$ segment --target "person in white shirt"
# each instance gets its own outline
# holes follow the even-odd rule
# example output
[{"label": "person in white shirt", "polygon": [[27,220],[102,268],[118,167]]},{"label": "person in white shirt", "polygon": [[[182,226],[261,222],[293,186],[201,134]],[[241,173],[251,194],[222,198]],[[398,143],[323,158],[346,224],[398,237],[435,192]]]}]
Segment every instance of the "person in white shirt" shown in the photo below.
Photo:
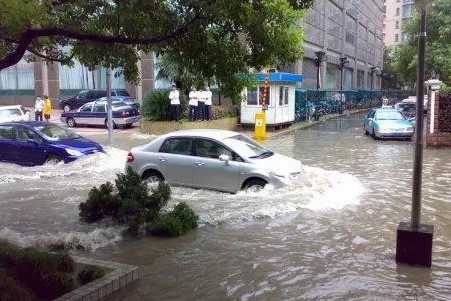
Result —
[{"label": "person in white shirt", "polygon": [[189,119],[190,121],[194,121],[197,119],[198,111],[198,92],[197,92],[195,87],[193,87],[189,94]]},{"label": "person in white shirt", "polygon": [[34,105],[35,113],[35,121],[38,121],[38,119],[41,121],[43,121],[43,111],[45,104],[44,100],[37,96],[35,100],[35,107]]},{"label": "person in white shirt", "polygon": [[198,120],[205,121],[205,91],[201,90],[198,93]]},{"label": "person in white shirt", "polygon": [[207,120],[211,120],[212,116],[212,92],[211,92],[209,87],[207,85],[206,90],[204,93],[205,95],[205,119]]},{"label": "person in white shirt", "polygon": [[176,88],[176,86],[174,83],[172,86],[172,90],[169,94],[169,98],[171,106],[171,111],[173,120],[178,121],[180,121],[181,117],[181,109],[180,105],[179,92]]}]

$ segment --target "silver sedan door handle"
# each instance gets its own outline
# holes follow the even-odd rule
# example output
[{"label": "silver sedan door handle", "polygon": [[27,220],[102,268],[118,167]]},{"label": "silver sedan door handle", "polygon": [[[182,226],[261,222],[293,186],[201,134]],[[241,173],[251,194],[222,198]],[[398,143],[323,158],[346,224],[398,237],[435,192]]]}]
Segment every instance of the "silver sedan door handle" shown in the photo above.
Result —
[{"label": "silver sedan door handle", "polygon": [[166,162],[167,161],[166,158],[160,158],[158,159],[162,162]]},{"label": "silver sedan door handle", "polygon": [[206,164],[202,162],[196,162],[195,164],[198,166],[202,166]]}]

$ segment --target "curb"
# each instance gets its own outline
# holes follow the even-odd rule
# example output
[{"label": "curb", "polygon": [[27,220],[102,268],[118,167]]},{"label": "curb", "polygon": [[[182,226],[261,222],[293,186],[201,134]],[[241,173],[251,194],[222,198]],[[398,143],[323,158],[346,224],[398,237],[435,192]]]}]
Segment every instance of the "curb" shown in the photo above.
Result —
[{"label": "curb", "polygon": [[[293,132],[311,127],[315,125],[329,120],[348,115],[352,115],[367,111],[369,110],[367,109],[362,109],[358,110],[355,110],[347,112],[343,114],[338,114],[328,115],[322,119],[318,121],[313,121],[309,123],[305,122],[297,123],[294,124],[288,128],[277,132],[269,133],[267,131],[267,138],[275,138],[282,135],[288,134]],[[249,137],[249,134],[254,132],[248,132],[247,134]]]},{"label": "curb", "polygon": [[54,300],[56,301],[92,301],[103,300],[114,292],[139,279],[140,275],[140,271],[138,266],[117,263],[109,261],[105,261],[76,256],[71,256],[75,262],[81,264],[99,266],[103,268],[111,270],[111,271],[101,278],[98,279],[76,289]]}]

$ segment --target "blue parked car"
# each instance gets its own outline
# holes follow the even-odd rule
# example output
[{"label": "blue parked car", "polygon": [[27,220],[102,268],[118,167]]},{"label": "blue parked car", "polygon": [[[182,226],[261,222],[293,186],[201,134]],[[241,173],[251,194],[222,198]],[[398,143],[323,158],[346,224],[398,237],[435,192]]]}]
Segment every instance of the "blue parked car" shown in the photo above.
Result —
[{"label": "blue parked car", "polygon": [[[84,105],[76,111],[63,112],[60,118],[62,122],[66,123],[70,127],[74,127],[78,125],[102,125],[106,127],[108,122],[107,117],[107,103],[104,101],[94,101],[96,102],[91,102]],[[134,123],[140,122],[140,115],[139,110],[133,108],[121,102],[113,102],[112,105],[113,123],[113,127],[117,129],[117,125],[121,125],[129,127]]]},{"label": "blue parked car", "polygon": [[99,152],[104,152],[102,146],[98,143],[81,136],[76,133],[59,126],[55,124],[43,122],[11,122],[7,123],[0,123],[0,161],[25,165],[41,165],[47,162],[58,162],[63,161],[67,163],[75,160],[83,156]]},{"label": "blue parked car", "polygon": [[404,138],[411,139],[414,133],[414,124],[402,114],[399,110],[395,109],[387,109],[380,108],[376,109],[371,109],[364,119],[364,131],[366,135],[371,135],[374,139],[393,138]]},{"label": "blue parked car", "polygon": [[[129,96],[112,96],[111,99],[112,99],[112,103],[115,104],[124,103],[122,104],[128,105],[135,109],[139,111],[141,106],[139,102],[136,101],[136,100]],[[102,101],[106,102],[107,101],[107,97],[103,97],[96,99],[97,103],[98,101]]]}]

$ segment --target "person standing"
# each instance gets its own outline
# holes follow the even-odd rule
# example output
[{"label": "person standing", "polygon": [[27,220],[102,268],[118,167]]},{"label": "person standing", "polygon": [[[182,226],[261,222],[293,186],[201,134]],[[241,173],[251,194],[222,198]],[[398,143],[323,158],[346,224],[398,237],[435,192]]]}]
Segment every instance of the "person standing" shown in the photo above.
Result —
[{"label": "person standing", "polygon": [[172,119],[176,121],[180,121],[181,117],[181,110],[180,105],[179,92],[176,88],[176,86],[174,83],[172,86],[172,90],[169,94],[169,98],[171,106],[171,109]]},{"label": "person standing", "polygon": [[198,93],[198,119],[202,121],[205,121],[205,91],[201,90]]},{"label": "person standing", "polygon": [[207,86],[206,88],[205,95],[205,116],[206,120],[211,120],[212,116],[212,92],[210,91],[210,87]]},{"label": "person standing", "polygon": [[48,121],[49,123],[50,119],[52,110],[52,106],[51,101],[47,95],[44,96],[45,103],[43,112],[47,123]]},{"label": "person standing", "polygon": [[189,119],[190,121],[194,121],[197,119],[198,109],[198,92],[197,92],[195,87],[193,87],[189,94]]},{"label": "person standing", "polygon": [[44,100],[37,96],[35,100],[35,107],[34,105],[35,113],[35,121],[43,121],[43,111],[45,104]]}]

